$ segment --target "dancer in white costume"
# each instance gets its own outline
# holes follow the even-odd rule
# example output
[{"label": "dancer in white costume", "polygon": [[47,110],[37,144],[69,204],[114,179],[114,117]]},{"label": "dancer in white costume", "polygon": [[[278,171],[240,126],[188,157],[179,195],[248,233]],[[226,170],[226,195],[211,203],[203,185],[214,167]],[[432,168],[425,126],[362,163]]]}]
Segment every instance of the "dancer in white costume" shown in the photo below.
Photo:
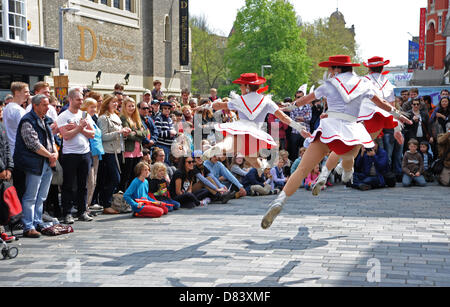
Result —
[{"label": "dancer in white costume", "polygon": [[[380,135],[383,129],[395,129],[395,139],[402,145],[404,140],[401,131],[401,126],[398,122],[406,123],[411,123],[404,115],[397,121],[394,116],[377,106],[369,99],[365,99],[362,104],[359,114],[358,121],[363,122],[366,129],[374,141]],[[367,63],[363,63],[369,70],[369,74],[364,77],[372,86],[377,96],[385,100],[393,106],[395,100],[394,87],[386,77],[387,72],[383,72],[384,67],[390,63],[389,59],[385,61],[382,57],[375,56],[369,59]],[[331,172],[335,167],[339,174],[343,171],[341,166],[337,167],[340,159],[337,153],[332,152],[322,170],[312,190],[313,196],[318,196],[322,188],[326,183]],[[344,183],[352,181],[353,177],[353,169],[349,172],[342,173],[342,179]]]},{"label": "dancer in white costume", "polygon": [[304,155],[296,172],[292,175],[277,199],[272,202],[269,209],[263,218],[261,225],[263,229],[270,228],[275,218],[279,215],[288,199],[297,191],[302,182],[311,171],[331,151],[335,151],[343,160],[343,167],[346,172],[353,170],[354,158],[360,147],[373,148],[374,144],[371,137],[362,124],[357,122],[363,100],[368,98],[379,107],[384,110],[391,113],[395,118],[400,118],[400,113],[388,103],[377,96],[368,80],[353,74],[353,68],[360,65],[351,62],[351,57],[343,55],[330,57],[328,61],[320,63],[319,66],[327,68],[332,77],[312,93],[295,101],[296,106],[305,105],[323,97],[327,97],[328,107],[328,117],[321,120],[321,124],[310,139],[311,143]]},{"label": "dancer in white costume", "polygon": [[227,109],[239,112],[239,120],[231,123],[220,123],[214,126],[215,130],[222,132],[224,136],[224,140],[206,151],[203,155],[203,160],[207,160],[216,155],[220,155],[224,153],[234,153],[238,152],[243,154],[248,162],[261,173],[268,165],[264,163],[258,158],[258,154],[261,149],[268,149],[277,148],[278,146],[273,137],[262,130],[265,118],[269,113],[274,114],[280,121],[301,132],[302,136],[306,138],[311,136],[302,125],[292,120],[283,112],[278,107],[269,97],[258,93],[262,84],[266,83],[266,79],[258,76],[256,73],[241,74],[241,77],[233,82],[240,85],[242,96],[232,94],[231,101],[227,102],[216,102],[211,105],[208,105],[203,108],[211,108],[216,111],[220,110]]}]

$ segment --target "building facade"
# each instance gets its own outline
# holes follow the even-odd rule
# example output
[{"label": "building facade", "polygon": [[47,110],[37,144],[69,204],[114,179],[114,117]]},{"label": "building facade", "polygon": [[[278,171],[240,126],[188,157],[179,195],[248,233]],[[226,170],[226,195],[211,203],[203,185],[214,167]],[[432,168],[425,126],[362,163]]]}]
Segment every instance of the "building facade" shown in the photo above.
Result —
[{"label": "building facade", "polygon": [[[32,28],[25,33],[18,31],[18,37],[24,37],[28,44],[44,47],[55,52],[52,55],[52,69],[45,76],[45,80],[54,85],[52,76],[57,76],[64,73],[59,66],[59,41],[60,29],[59,18],[60,8],[73,8],[77,11],[63,13],[62,31],[64,42],[64,57],[68,62],[68,70],[69,86],[87,86],[101,93],[112,93],[115,84],[120,83],[124,85],[126,94],[140,100],[145,89],[153,89],[153,80],[161,80],[163,91],[167,94],[180,94],[182,88],[190,86],[190,75],[178,72],[191,70],[189,66],[181,66],[179,58],[180,47],[179,40],[179,0],[61,0],[16,0],[25,4],[27,11],[21,12]],[[10,0],[0,0],[2,2],[13,2]]]},{"label": "building facade", "polygon": [[55,65],[55,57],[56,49],[46,47],[42,35],[42,14],[42,0],[0,0],[0,101],[10,92],[10,86],[12,81],[20,81],[28,83],[31,87],[36,83],[43,80],[47,76],[51,74],[52,69]]},{"label": "building facade", "polygon": [[437,70],[441,70],[445,67],[444,60],[447,54],[447,39],[444,33],[449,7],[449,0],[428,0],[428,5],[427,9],[426,22],[426,69]]}]

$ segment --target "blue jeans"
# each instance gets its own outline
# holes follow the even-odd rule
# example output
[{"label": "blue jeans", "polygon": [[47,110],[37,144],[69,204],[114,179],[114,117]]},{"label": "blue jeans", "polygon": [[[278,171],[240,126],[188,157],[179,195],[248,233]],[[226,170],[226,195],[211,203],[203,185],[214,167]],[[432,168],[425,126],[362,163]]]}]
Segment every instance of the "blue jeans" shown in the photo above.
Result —
[{"label": "blue jeans", "polygon": [[22,222],[24,226],[24,232],[32,230],[43,224],[42,218],[43,210],[43,203],[46,199],[50,188],[52,177],[52,170],[47,162],[44,162],[42,175],[36,175],[29,173],[25,173],[26,178],[25,185],[26,187],[25,192],[22,198],[22,207],[23,213]]},{"label": "blue jeans", "polygon": [[102,178],[102,182],[99,187],[99,204],[105,208],[111,207],[111,205],[113,194],[117,192],[119,185],[121,177],[118,164],[118,160],[121,161],[123,155],[119,154],[117,155],[117,160],[116,161],[116,155],[107,153],[102,157],[101,166],[98,177]]},{"label": "blue jeans", "polygon": [[378,188],[382,187],[379,178],[376,176],[366,176],[365,174],[359,173],[355,173],[353,179],[353,185],[351,185],[355,188],[359,188],[363,185],[367,185],[371,187],[372,188]]},{"label": "blue jeans", "polygon": [[398,143],[395,139],[393,134],[388,133],[384,134],[383,139],[384,149],[386,150],[388,157],[388,161],[390,169],[397,175],[402,174],[402,165],[403,149],[403,145],[398,144]]},{"label": "blue jeans", "polygon": [[413,181],[419,186],[424,187],[426,186],[426,181],[423,175],[422,175],[418,177],[412,177],[406,174],[403,174],[403,178],[402,182],[404,187],[409,187],[411,186]]},{"label": "blue jeans", "polygon": [[160,200],[162,201],[162,202],[173,205],[173,207],[167,207],[170,213],[171,212],[175,210],[178,210],[181,206],[182,205],[178,202],[174,200],[170,199],[171,200],[167,199]]}]

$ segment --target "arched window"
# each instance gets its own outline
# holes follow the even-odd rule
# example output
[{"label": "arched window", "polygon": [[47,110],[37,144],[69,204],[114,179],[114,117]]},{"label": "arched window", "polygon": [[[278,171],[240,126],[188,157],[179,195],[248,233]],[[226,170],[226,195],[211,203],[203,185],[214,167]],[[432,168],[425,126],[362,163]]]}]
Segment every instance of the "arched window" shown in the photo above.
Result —
[{"label": "arched window", "polygon": [[171,40],[171,27],[170,18],[167,14],[164,18],[164,41],[166,42],[170,42]]}]

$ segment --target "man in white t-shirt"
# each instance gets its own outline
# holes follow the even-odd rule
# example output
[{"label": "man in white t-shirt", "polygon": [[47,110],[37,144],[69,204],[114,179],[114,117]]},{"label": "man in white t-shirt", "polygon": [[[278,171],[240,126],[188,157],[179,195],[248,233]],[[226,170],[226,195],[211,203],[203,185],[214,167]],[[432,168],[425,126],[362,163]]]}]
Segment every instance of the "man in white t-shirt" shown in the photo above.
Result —
[{"label": "man in white t-shirt", "polygon": [[22,108],[21,105],[30,98],[30,92],[28,84],[20,82],[13,82],[11,85],[11,91],[13,94],[13,98],[12,102],[7,105],[3,110],[3,121],[7,134],[10,146],[11,155],[15,154],[14,153],[16,136],[18,126],[21,119],[26,113],[25,109]]},{"label": "man in white t-shirt", "polygon": [[89,139],[94,138],[95,132],[93,128],[94,124],[92,119],[86,112],[82,112],[80,108],[84,100],[82,90],[78,88],[70,90],[68,96],[70,105],[68,109],[59,115],[57,119],[57,123],[60,132],[63,138],[62,161],[61,162],[63,170],[62,202],[64,221],[67,224],[73,224],[74,220],[71,213],[73,203],[77,205],[78,215],[80,221],[92,221],[92,217],[90,217],[86,211],[87,193],[87,182],[88,174],[92,164],[92,156],[91,156]]},{"label": "man in white t-shirt", "polygon": [[[11,158],[14,154],[18,126],[23,116],[27,113],[21,105],[25,102],[30,98],[30,92],[28,84],[21,82],[13,82],[11,85],[11,91],[13,95],[13,99],[3,110],[3,124],[4,124],[10,148]],[[14,168],[12,175],[19,199],[21,199],[25,191],[25,173]]]}]

